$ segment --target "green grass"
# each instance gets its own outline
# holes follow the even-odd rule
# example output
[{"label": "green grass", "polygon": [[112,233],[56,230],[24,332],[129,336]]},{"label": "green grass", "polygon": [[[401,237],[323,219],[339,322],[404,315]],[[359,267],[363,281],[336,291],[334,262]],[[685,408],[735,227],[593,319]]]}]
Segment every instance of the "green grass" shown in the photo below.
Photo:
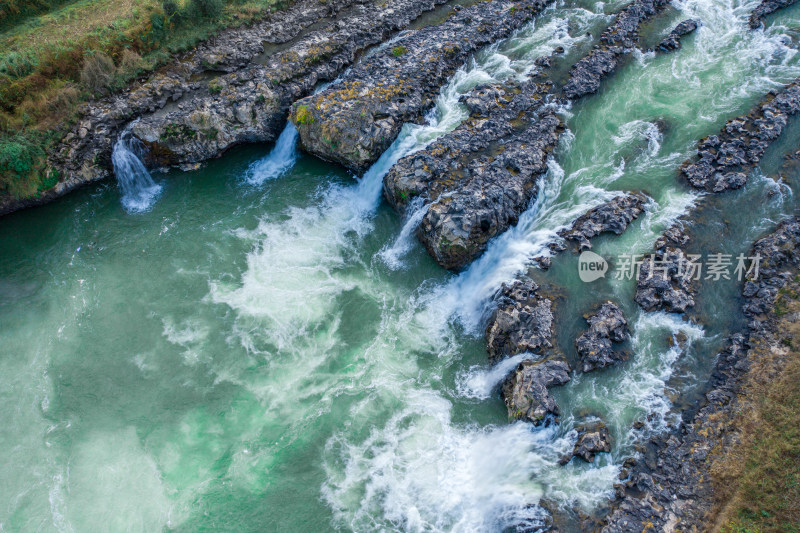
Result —
[{"label": "green grass", "polygon": [[[92,98],[121,90],[136,78],[167,63],[175,53],[188,50],[222,29],[247,23],[261,18],[269,11],[289,6],[290,0],[162,0],[26,0],[19,6],[19,0],[0,0],[0,64],[0,196],[24,198],[37,195],[54,180],[44,172],[45,152],[66,133],[77,117],[81,104]],[[87,75],[86,65],[92,59],[105,70],[94,68],[94,75]]]}]

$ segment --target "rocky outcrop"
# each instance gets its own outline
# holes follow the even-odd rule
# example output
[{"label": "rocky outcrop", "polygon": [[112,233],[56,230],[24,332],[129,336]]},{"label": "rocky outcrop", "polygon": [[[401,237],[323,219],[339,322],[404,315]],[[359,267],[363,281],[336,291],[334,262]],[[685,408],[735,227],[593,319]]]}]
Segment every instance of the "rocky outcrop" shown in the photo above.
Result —
[{"label": "rocky outcrop", "polygon": [[346,16],[324,28],[308,33],[288,48],[266,58],[262,64],[256,64],[213,79],[188,101],[178,103],[177,109],[148,116],[137,122],[132,133],[150,148],[150,166],[193,165],[219,155],[234,145],[247,142],[273,141],[282,128],[292,102],[309,94],[319,82],[334,79],[366,48],[386,40],[394,31],[407,25],[424,11],[431,9],[444,0],[401,0],[389,8],[370,3],[351,8]]},{"label": "rocky outcrop", "polygon": [[527,420],[537,425],[542,424],[548,415],[553,415],[557,417],[560,413],[556,403],[548,391],[550,387],[562,385],[569,381],[569,366],[565,360],[557,358],[538,361],[524,361],[511,373],[502,386],[502,394],[510,418]]},{"label": "rocky outcrop", "polygon": [[626,320],[620,308],[611,301],[603,303],[597,311],[585,316],[589,325],[588,330],[579,336],[575,342],[578,355],[580,360],[581,370],[587,372],[616,364],[626,358],[626,354],[612,348],[612,343],[620,343],[628,339],[629,333]]},{"label": "rocky outcrop", "polygon": [[721,192],[742,187],[746,182],[748,172],[760,161],[768,147],[780,136],[787,124],[790,117],[800,111],[800,80],[796,80],[779,92],[770,92],[767,97],[747,114],[730,120],[718,135],[712,135],[701,140],[698,146],[697,156],[694,160],[685,162],[681,169],[682,175],[693,187],[713,192]]},{"label": "rocky outcrop", "polygon": [[727,346],[717,357],[703,404],[689,420],[671,434],[653,438],[647,445],[653,458],[648,461],[637,461],[622,484],[617,487],[618,495],[602,526],[602,532],[675,530],[677,525],[684,531],[704,530],[714,502],[713,476],[710,470],[714,460],[713,450],[728,450],[739,439],[734,419],[748,401],[742,388],[749,378],[749,368],[769,357],[776,372],[780,371],[781,360],[788,352],[780,344],[780,320],[798,321],[797,315],[780,318],[773,312],[780,290],[794,283],[800,267],[800,218],[796,217],[779,224],[777,231],[755,243],[751,256],[759,255],[762,259],[758,277],[746,281],[743,290],[743,312],[748,321],[745,331],[731,335]]},{"label": "rocky outcrop", "polygon": [[553,304],[551,300],[538,294],[539,287],[534,281],[528,279],[515,281],[509,285],[503,284],[496,298],[497,306],[488,323],[486,331],[487,347],[491,363],[495,363],[506,357],[525,352],[539,353],[552,348],[553,324]]},{"label": "rocky outcrop", "polygon": [[660,310],[676,313],[682,313],[695,305],[693,281],[696,275],[692,268],[695,263],[683,248],[690,238],[684,233],[683,223],[678,223],[670,228],[656,242],[654,252],[643,257],[638,273],[635,300],[645,311],[655,311]]},{"label": "rocky outcrop", "polygon": [[570,99],[574,99],[597,92],[603,79],[617,68],[623,56],[631,52],[639,42],[639,28],[641,24],[655,15],[667,5],[668,0],[635,0],[618,15],[612,25],[607,28],[601,36],[598,44],[587,56],[583,58],[571,69],[569,79],[563,89],[564,95]]},{"label": "rocky outcrop", "polygon": [[597,453],[607,453],[611,451],[611,438],[608,428],[600,421],[595,422],[583,425],[577,427],[578,436],[576,443],[572,452],[562,457],[559,461],[561,465],[567,464],[573,457],[577,457],[588,463],[592,463]]},{"label": "rocky outcrop", "polygon": [[[151,147],[150,165],[195,165],[209,157],[216,157],[235,143],[273,140],[283,126],[289,106],[294,99],[307,95],[319,81],[333,79],[365,49],[383,41],[421,14],[446,0],[398,0],[387,5],[364,0],[344,0],[340,2],[319,2],[315,0],[300,0],[287,10],[274,13],[255,25],[227,30],[197,47],[195,51],[181,56],[145,81],[137,83],[125,92],[89,103],[81,112],[81,119],[48,156],[48,171],[60,176],[59,183],[36,198],[19,201],[8,198],[0,200],[0,214],[49,201],[86,183],[111,176],[111,151],[116,138],[132,120],[141,117],[136,129],[139,137]],[[269,45],[281,44],[271,52]]]},{"label": "rocky outcrop", "polygon": [[340,163],[357,171],[364,171],[385,151],[398,135],[404,123],[418,121],[432,104],[440,89],[473,52],[486,45],[506,37],[546,6],[549,0],[489,0],[459,11],[443,23],[410,32],[358,64],[342,78],[340,83],[326,90],[295,103],[292,108],[291,119],[298,127],[302,148],[324,159]]},{"label": "rocky outcrop", "polygon": [[749,25],[751,29],[757,29],[763,25],[763,19],[770,14],[781,9],[795,4],[797,0],[763,0],[753,11],[749,19]]},{"label": "rocky outcrop", "polygon": [[[591,209],[577,219],[570,228],[559,232],[559,236],[568,241],[576,243],[579,250],[592,249],[591,239],[603,233],[612,233],[620,236],[627,228],[629,224],[643,213],[646,205],[650,198],[645,194],[638,192],[636,193],[628,193],[616,197],[611,200]],[[550,247],[556,251],[561,251],[567,247],[556,243]]]},{"label": "rocky outcrop", "polygon": [[700,25],[698,21],[692,19],[688,19],[678,24],[659,44],[656,48],[656,51],[661,52],[670,52],[681,48],[681,40],[684,36],[694,32]]}]

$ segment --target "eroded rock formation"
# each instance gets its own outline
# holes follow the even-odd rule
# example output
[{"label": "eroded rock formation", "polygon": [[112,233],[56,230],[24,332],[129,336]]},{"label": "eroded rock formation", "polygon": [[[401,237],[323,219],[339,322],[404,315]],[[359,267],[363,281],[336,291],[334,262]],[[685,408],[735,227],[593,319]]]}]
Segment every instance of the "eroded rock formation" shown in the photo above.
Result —
[{"label": "eroded rock formation", "polygon": [[627,322],[620,308],[612,302],[605,302],[593,313],[585,315],[589,326],[588,330],[579,336],[575,342],[577,351],[580,361],[582,371],[587,372],[616,364],[626,358],[626,354],[612,348],[612,343],[621,343],[629,337]]},{"label": "eroded rock formation", "polygon": [[559,358],[552,358],[539,361],[523,361],[511,374],[504,383],[502,387],[502,395],[507,407],[510,419],[525,419],[537,425],[544,423],[548,415],[558,416],[560,412],[557,404],[548,391],[550,387],[562,385],[568,382],[570,369],[566,361]]}]

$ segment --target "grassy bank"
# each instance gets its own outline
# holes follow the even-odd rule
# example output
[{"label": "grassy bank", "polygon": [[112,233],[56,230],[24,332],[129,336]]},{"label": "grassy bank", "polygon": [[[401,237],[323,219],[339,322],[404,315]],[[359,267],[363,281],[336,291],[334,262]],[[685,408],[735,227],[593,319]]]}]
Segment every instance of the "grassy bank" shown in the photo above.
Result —
[{"label": "grassy bank", "polygon": [[715,490],[720,498],[721,512],[716,529],[725,533],[800,532],[800,323],[797,318],[800,308],[800,284],[796,277],[794,282],[781,291],[774,313],[779,321],[777,330],[779,335],[778,346],[758,346],[745,390],[747,400],[733,425],[742,431],[741,440],[732,450],[722,451],[712,469],[715,479]]},{"label": "grassy bank", "polygon": [[80,105],[89,99],[120,90],[137,77],[166,63],[174,53],[187,50],[222,29],[251,22],[262,17],[269,11],[286,7],[292,0],[77,0],[0,0],[0,195],[22,198],[34,196],[55,184],[58,175],[46,175],[44,168],[46,150],[58,141],[75,119]]}]

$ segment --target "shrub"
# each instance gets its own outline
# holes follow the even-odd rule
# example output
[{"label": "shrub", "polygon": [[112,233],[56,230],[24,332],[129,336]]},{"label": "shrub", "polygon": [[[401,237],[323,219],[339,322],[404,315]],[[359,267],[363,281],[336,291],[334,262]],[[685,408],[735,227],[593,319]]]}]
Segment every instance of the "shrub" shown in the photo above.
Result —
[{"label": "shrub", "polygon": [[38,184],[35,174],[42,165],[45,154],[39,143],[23,134],[19,133],[9,137],[0,137],[0,192],[4,192],[18,198],[30,195],[36,192]]},{"label": "shrub", "polygon": [[37,65],[36,59],[33,53],[29,52],[25,53],[15,52],[10,52],[4,57],[0,58],[0,75],[5,75],[11,78],[21,78],[31,73]]},{"label": "shrub", "polygon": [[221,14],[225,4],[223,0],[191,0],[190,6],[191,12],[196,18],[213,18],[217,17]]},{"label": "shrub", "polygon": [[113,80],[115,69],[114,64],[110,57],[102,53],[95,53],[85,58],[84,65],[80,75],[81,81],[89,90],[95,93],[102,93],[107,89]]},{"label": "shrub", "polygon": [[402,46],[397,46],[392,49],[392,52],[393,56],[398,57],[404,55],[408,51],[406,47]]},{"label": "shrub", "polygon": [[140,55],[133,50],[129,49],[125,49],[122,53],[118,70],[119,74],[125,76],[134,75],[138,72],[142,65],[142,59]]},{"label": "shrub", "polygon": [[171,20],[177,16],[180,12],[180,7],[175,0],[162,0],[162,7],[165,15]]}]

